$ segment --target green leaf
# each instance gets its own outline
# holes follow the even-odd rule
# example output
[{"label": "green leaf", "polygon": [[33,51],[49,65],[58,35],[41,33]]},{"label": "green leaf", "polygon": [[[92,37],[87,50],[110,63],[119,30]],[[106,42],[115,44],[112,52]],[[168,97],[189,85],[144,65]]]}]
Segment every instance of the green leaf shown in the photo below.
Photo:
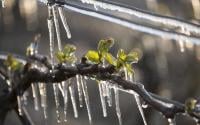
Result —
[{"label": "green leaf", "polygon": [[197,100],[193,98],[190,98],[186,100],[185,105],[185,110],[190,113],[191,112],[196,108]]},{"label": "green leaf", "polygon": [[74,55],[74,53],[76,50],[76,46],[75,46],[71,44],[66,44],[68,45],[65,45],[63,52],[66,56],[71,56],[73,53]]},{"label": "green leaf", "polygon": [[100,57],[98,52],[94,50],[89,50],[86,54],[85,56],[90,62],[95,63],[100,63]]},{"label": "green leaf", "polygon": [[116,65],[116,60],[112,55],[111,53],[106,53],[105,55],[105,59],[109,64]]},{"label": "green leaf", "polygon": [[18,70],[22,67],[22,63],[21,63],[17,60],[11,55],[9,54],[7,57],[7,58],[4,63],[7,67],[13,71]]},{"label": "green leaf", "polygon": [[107,53],[109,50],[114,44],[114,39],[110,38],[109,39],[101,40],[99,41],[98,48],[97,48],[100,54],[105,53]]},{"label": "green leaf", "polygon": [[125,62],[125,60],[127,56],[124,51],[123,49],[120,49],[117,54],[117,58],[122,61]]},{"label": "green leaf", "polygon": [[65,59],[65,55],[62,51],[58,51],[56,54],[57,60],[61,63],[65,62],[66,60]]},{"label": "green leaf", "polygon": [[125,60],[125,62],[130,63],[128,64],[137,63],[139,59],[138,54],[137,52],[133,51],[131,51],[127,56]]}]

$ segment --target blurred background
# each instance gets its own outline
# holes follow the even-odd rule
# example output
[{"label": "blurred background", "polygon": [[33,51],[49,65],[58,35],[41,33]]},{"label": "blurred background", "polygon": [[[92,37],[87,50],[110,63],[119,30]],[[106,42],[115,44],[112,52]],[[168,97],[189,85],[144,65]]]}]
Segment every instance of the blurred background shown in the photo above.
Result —
[{"label": "blurred background", "polygon": [[[134,49],[140,52],[141,58],[138,64],[133,64],[136,72],[136,80],[144,84],[146,89],[151,92],[167,98],[183,102],[189,97],[194,97],[198,98],[200,93],[200,46],[189,44],[180,45],[177,41],[168,40],[141,32],[131,30],[122,26],[70,11],[66,10],[65,13],[72,35],[72,39],[67,39],[66,33],[62,25],[60,25],[61,28],[62,44],[72,43],[77,46],[77,50],[76,55],[81,58],[88,49],[96,49],[97,44],[100,39],[111,37],[115,39],[115,44],[111,51],[115,54],[119,48],[123,48],[127,52]],[[14,53],[24,56],[27,46],[33,41],[36,34],[41,34],[41,41],[39,47],[39,53],[47,55],[49,54],[49,39],[47,25],[47,8],[45,4],[40,3],[36,0],[5,0],[5,8],[0,8],[0,51]],[[174,17],[198,24],[200,20],[200,0],[117,0],[113,0],[113,1],[125,4],[159,14]],[[104,118],[102,114],[102,110],[97,85],[94,81],[88,81],[88,88],[93,121],[94,125],[119,125],[115,111],[115,106],[108,108],[108,117]],[[143,125],[142,119],[137,108],[135,101],[134,96],[120,91],[120,104],[122,115],[123,125]],[[48,120],[44,121],[42,110],[36,111],[34,110],[33,99],[30,92],[29,100],[27,108],[35,125],[41,125],[45,124],[52,125],[56,125],[56,116],[54,99],[51,85],[48,85]],[[78,108],[79,115],[78,119],[73,117],[72,105],[70,100],[69,104],[68,121],[66,125],[89,125],[86,108]],[[167,120],[158,112],[150,108],[144,109],[144,110],[147,121],[149,125],[168,125]],[[10,112],[6,119],[6,125],[22,125],[14,112]],[[176,117],[177,125],[196,125],[190,118],[181,115]],[[77,102],[78,104],[78,95],[76,90]]]}]

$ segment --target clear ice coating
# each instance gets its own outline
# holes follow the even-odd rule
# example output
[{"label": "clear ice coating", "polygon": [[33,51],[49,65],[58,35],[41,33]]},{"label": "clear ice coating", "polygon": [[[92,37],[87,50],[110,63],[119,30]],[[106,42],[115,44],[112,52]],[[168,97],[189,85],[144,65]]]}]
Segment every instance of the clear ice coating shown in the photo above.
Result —
[{"label": "clear ice coating", "polygon": [[60,29],[58,17],[58,13],[57,6],[56,5],[52,7],[53,11],[53,16],[54,22],[56,33],[58,45],[58,50],[61,51],[62,49],[61,38]]},{"label": "clear ice coating", "polygon": [[47,96],[46,83],[39,83],[39,91],[41,99],[41,107],[43,108],[44,118],[47,119],[48,118],[47,111]]},{"label": "clear ice coating", "polygon": [[17,98],[18,110],[19,115],[23,116],[21,115],[23,115],[22,110],[22,101],[20,96],[18,94]]},{"label": "clear ice coating", "polygon": [[168,120],[169,125],[176,125],[176,123],[175,119],[168,118],[167,120]]},{"label": "clear ice coating", "polygon": [[104,96],[103,85],[101,84],[103,84],[101,80],[98,84],[99,91],[101,103],[103,112],[103,116],[106,117],[107,117],[107,113],[106,104]]},{"label": "clear ice coating", "polygon": [[[180,40],[180,36],[182,40],[189,41],[193,43],[193,44],[200,45],[200,40],[198,38],[190,36],[187,36],[179,33],[169,32],[164,30],[160,30],[155,28],[149,27],[142,25],[137,24],[123,20],[113,17],[105,15],[98,13],[93,12],[86,9],[76,7],[68,5],[65,5],[64,7],[69,10],[82,14],[97,18],[98,19],[99,19],[111,22],[128,28],[135,31],[135,30],[146,33],[158,36],[164,38],[168,39],[172,39],[178,41]],[[187,29],[189,29],[188,27]],[[199,30],[198,32],[200,32]]]},{"label": "clear ice coating", "polygon": [[67,122],[67,114],[68,100],[68,88],[66,80],[65,82],[62,82],[63,89],[64,93],[64,122]]},{"label": "clear ice coating", "polygon": [[81,0],[82,3],[87,4],[93,5],[96,8],[101,8],[106,10],[117,11],[121,13],[132,15],[133,15],[139,18],[149,21],[153,23],[159,23],[169,27],[174,26],[172,27],[180,28],[182,27],[187,31],[191,33],[195,33],[200,34],[200,30],[197,26],[174,19],[167,17],[165,17],[148,13],[144,12],[134,9],[132,9],[116,5],[101,1],[93,0]]},{"label": "clear ice coating", "polygon": [[59,90],[58,83],[54,83],[53,86],[54,93],[56,108],[56,113],[57,119],[57,123],[60,123],[61,121],[59,107],[60,107],[59,96]]},{"label": "clear ice coating", "polygon": [[81,90],[83,90],[80,82],[81,80],[80,76],[78,75],[76,75],[76,79],[77,85],[78,90],[79,102],[80,107],[83,107],[83,91]]},{"label": "clear ice coating", "polygon": [[36,111],[39,110],[39,97],[38,92],[37,83],[32,83],[31,86],[32,90],[32,94],[34,101],[34,108]]},{"label": "clear ice coating", "polygon": [[70,85],[69,88],[70,95],[72,103],[74,113],[74,117],[77,118],[78,118],[78,113],[77,106],[75,98],[75,94],[73,85]]},{"label": "clear ice coating", "polygon": [[114,87],[115,103],[116,107],[116,113],[118,118],[119,124],[120,125],[122,125],[121,113],[119,103],[119,91],[117,87]]},{"label": "clear ice coating", "polygon": [[80,76],[80,81],[82,88],[84,96],[85,101],[88,114],[89,121],[90,125],[92,124],[92,118],[91,113],[89,100],[89,96],[87,88],[86,81],[82,78],[84,77]]},{"label": "clear ice coating", "polygon": [[70,39],[71,37],[71,33],[68,25],[67,22],[66,18],[64,14],[63,9],[62,7],[58,7],[58,10],[62,23],[67,34],[67,38]]}]

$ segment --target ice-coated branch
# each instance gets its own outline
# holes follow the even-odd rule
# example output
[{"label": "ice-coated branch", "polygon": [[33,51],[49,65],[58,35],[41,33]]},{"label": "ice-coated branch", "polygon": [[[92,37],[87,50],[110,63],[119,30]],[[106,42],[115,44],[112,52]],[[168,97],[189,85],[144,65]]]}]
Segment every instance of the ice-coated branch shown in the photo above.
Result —
[{"label": "ice-coated branch", "polygon": [[[136,82],[134,83],[130,81],[125,80],[122,76],[116,75],[115,74],[116,70],[115,70],[114,66],[110,65],[105,67],[103,67],[97,64],[90,64],[83,62],[79,63],[74,66],[68,66],[64,63],[56,65],[54,70],[51,73],[50,70],[45,65],[41,65],[44,70],[41,70],[41,67],[32,67],[32,62],[29,62],[29,59],[26,59],[27,63],[25,65],[22,71],[24,71],[19,75],[22,77],[14,78],[14,80],[16,85],[14,89],[10,92],[5,94],[4,96],[0,97],[0,101],[3,102],[0,107],[7,110],[11,109],[16,106],[17,97],[18,91],[19,89],[21,92],[21,94],[31,86],[31,83],[37,83],[42,82],[47,84],[56,83],[60,83],[60,82],[68,80],[69,78],[76,77],[76,75],[80,75],[90,77],[94,77],[99,80],[102,80],[111,81],[108,83],[119,86],[118,90],[119,89],[127,92],[129,91],[133,91],[139,95],[145,103],[151,107],[159,112],[161,112],[165,117],[169,119],[173,119],[177,114],[185,114],[185,113],[189,116],[198,120],[199,122],[200,118],[200,115],[199,115],[197,110],[193,110],[193,112],[188,113],[185,109],[185,105],[182,103],[164,98],[149,92],[144,88],[143,84]],[[6,73],[1,69],[0,70],[0,74],[6,77]],[[37,62],[43,64],[43,62],[38,59]],[[36,59],[39,56],[35,56]],[[16,72],[16,74],[18,73],[20,72]]]}]

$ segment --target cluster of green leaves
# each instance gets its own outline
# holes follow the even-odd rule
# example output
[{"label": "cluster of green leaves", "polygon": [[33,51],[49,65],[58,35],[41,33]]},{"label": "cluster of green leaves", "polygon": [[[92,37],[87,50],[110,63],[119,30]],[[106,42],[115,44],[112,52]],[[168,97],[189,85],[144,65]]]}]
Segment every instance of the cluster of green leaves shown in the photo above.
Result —
[{"label": "cluster of green leaves", "polygon": [[114,45],[114,40],[111,38],[108,39],[100,40],[98,45],[97,50],[89,50],[86,54],[85,56],[89,62],[96,64],[102,63],[104,60],[108,62],[109,64],[114,65],[117,70],[122,69],[120,68],[125,67],[127,69],[128,73],[133,73],[132,63],[137,63],[139,59],[138,57],[138,53],[134,51],[129,52],[131,53],[126,54],[123,49],[119,49],[118,53],[117,54],[117,58],[113,57],[113,55],[109,52],[110,48]]},{"label": "cluster of green leaves", "polygon": [[9,70],[13,71],[20,70],[22,67],[23,66],[22,63],[21,63],[11,55],[9,54],[7,57],[7,58],[4,63],[7,67]]},{"label": "cluster of green leaves", "polygon": [[75,46],[71,44],[67,44],[67,46],[66,44],[63,50],[64,51],[58,51],[56,54],[57,59],[59,63],[63,63],[67,62],[71,63],[75,63],[77,59],[75,55],[76,47]]}]

